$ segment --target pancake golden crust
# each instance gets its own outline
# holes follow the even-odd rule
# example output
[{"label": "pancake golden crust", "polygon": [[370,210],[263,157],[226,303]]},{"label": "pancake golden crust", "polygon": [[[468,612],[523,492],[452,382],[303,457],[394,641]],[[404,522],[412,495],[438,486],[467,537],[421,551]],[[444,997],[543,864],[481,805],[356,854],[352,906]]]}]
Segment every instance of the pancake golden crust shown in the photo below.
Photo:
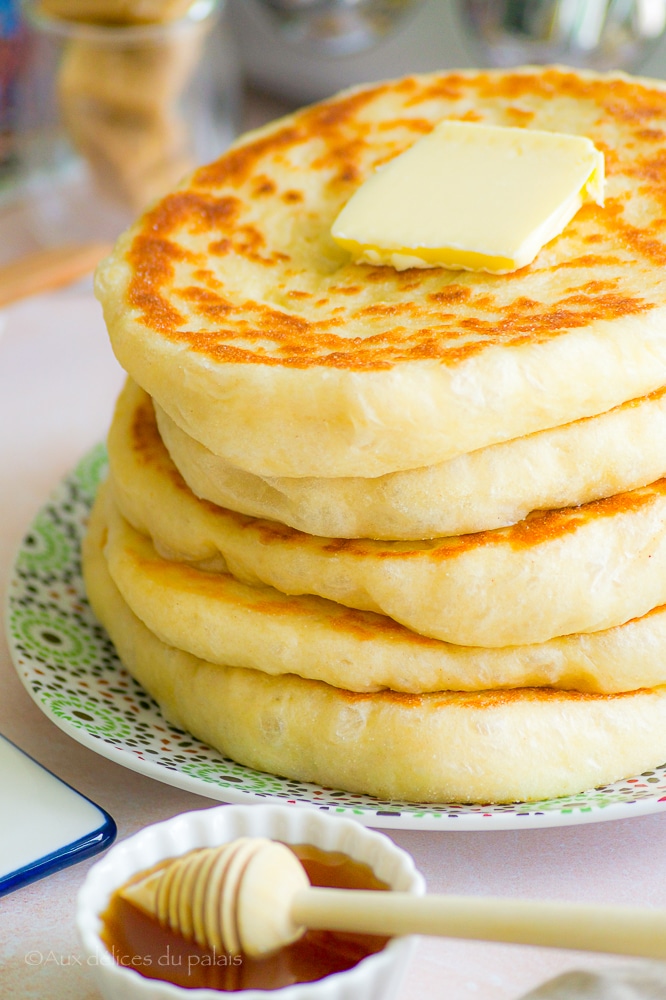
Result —
[{"label": "pancake golden crust", "polygon": [[273,677],[260,671],[215,665],[164,644],[133,615],[112,581],[102,553],[105,532],[99,505],[93,513],[82,556],[86,588],[94,611],[108,631],[126,668],[158,702],[168,719],[245,765],[285,776],[385,798],[418,801],[495,802],[538,799],[570,794],[655,767],[666,755],[666,688],[658,687],[625,694],[601,695],[533,689],[419,695],[390,692],[359,694],[291,675]]},{"label": "pancake golden crust", "polygon": [[[211,234],[223,226],[230,231],[229,239],[209,246],[211,258],[235,252],[255,263],[274,264],[284,255],[261,257],[256,248],[264,242],[251,227],[244,227],[240,243],[234,243],[234,222],[241,210],[235,199],[216,199],[200,195],[173,193],[145,216],[144,225],[151,233],[135,237],[127,259],[140,275],[129,288],[128,303],[139,309],[145,323],[215,361],[237,362],[295,368],[330,367],[354,371],[389,370],[397,363],[421,360],[441,360],[457,363],[497,342],[508,345],[545,340],[561,331],[585,327],[595,320],[609,321],[646,312],[655,305],[637,297],[610,293],[619,284],[618,279],[588,282],[583,288],[572,286],[562,298],[552,303],[522,298],[500,309],[500,318],[481,318],[495,305],[487,291],[475,296],[469,287],[454,286],[443,292],[427,291],[435,284],[428,274],[411,275],[401,284],[410,297],[398,303],[364,306],[360,311],[344,310],[347,315],[312,320],[263,305],[244,302],[241,309],[212,288],[185,288],[179,293],[185,307],[180,313],[160,290],[175,278],[175,262],[187,259],[171,241],[177,229],[188,224],[194,214]],[[342,326],[397,324],[402,318],[421,325],[415,336],[407,340],[401,326],[392,326],[359,342],[341,331]],[[238,317],[238,327],[211,334],[210,328],[183,331],[190,311],[208,324],[222,320],[230,324]],[[619,260],[595,255],[585,255],[567,266],[594,267],[618,265]],[[361,294],[363,277],[359,275],[357,285],[329,285],[329,294],[352,298]],[[312,298],[308,292],[291,290],[285,294],[300,302]],[[311,305],[323,312],[328,303],[321,299]],[[273,342],[274,355],[262,349],[265,342]],[[148,268],[142,263],[147,257],[155,262]],[[451,346],[448,341],[454,337],[459,342]],[[239,344],[228,344],[229,336]]]},{"label": "pancake golden crust", "polygon": [[159,551],[171,558],[226,571],[245,583],[270,585],[284,594],[314,594],[357,609],[385,614],[414,631],[447,642],[471,646],[503,647],[543,642],[555,636],[607,629],[642,615],[666,602],[666,478],[634,491],[565,510],[536,513],[514,526],[473,534],[413,542],[334,539],[309,535],[281,524],[235,513],[195,497],[177,472],[157,432],[153,410],[146,399],[137,412],[119,405],[108,437],[111,488],[121,513],[137,530],[153,538]]},{"label": "pancake golden crust", "polygon": [[[528,69],[423,76],[354,90],[247,136],[216,163],[198,170],[184,186],[155,206],[120,242],[97,278],[113,345],[122,364],[186,432],[232,463],[258,475],[372,476],[432,464],[471,450],[603,411],[666,383],[666,310],[662,288],[666,248],[662,223],[666,202],[659,135],[666,131],[666,92],[661,84],[564,70]],[[340,207],[368,174],[446,117],[588,134],[606,154],[608,181],[606,206],[586,205],[562,234],[541,251],[533,265],[508,276],[354,265],[330,238],[329,227]]]},{"label": "pancake golden crust", "polygon": [[613,693],[666,683],[666,606],[624,625],[606,631],[565,637],[529,646],[490,649],[456,646],[418,635],[385,616],[354,610],[317,597],[285,595],[269,587],[243,584],[226,573],[208,572],[160,557],[149,539],[135,531],[120,515],[110,496],[101,496],[108,535],[104,551],[109,573],[131,611],[163,642],[214,663],[256,669],[272,675],[295,674],[361,693],[388,689],[415,694],[445,690],[459,691],[544,686],[582,692]]},{"label": "pancake golden crust", "polygon": [[[158,404],[154,405],[159,432],[176,466],[195,495],[236,511],[281,522],[307,533],[342,538],[365,537],[377,539],[410,540],[471,533],[506,526],[522,520],[532,511],[563,508],[622,493],[651,483],[666,473],[666,386],[640,399],[629,401],[603,414],[485,448],[424,469],[409,470],[371,479],[361,477],[331,478],[258,477],[230,465],[180,429]],[[142,390],[135,386],[126,390],[137,402],[126,404],[140,407]]]}]

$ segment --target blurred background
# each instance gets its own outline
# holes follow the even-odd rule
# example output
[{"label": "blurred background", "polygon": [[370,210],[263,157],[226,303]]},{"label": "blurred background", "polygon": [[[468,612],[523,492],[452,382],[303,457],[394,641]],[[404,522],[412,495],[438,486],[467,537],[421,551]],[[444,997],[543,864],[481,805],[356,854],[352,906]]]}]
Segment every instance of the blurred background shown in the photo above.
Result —
[{"label": "blurred background", "polygon": [[666,0],[123,0],[0,0],[0,265],[27,251],[73,241],[112,240],[150,200],[169,188],[196,163],[212,159],[224,150],[236,134],[351,84],[437,69],[557,62],[603,70],[618,69],[666,78]]},{"label": "blurred background", "polygon": [[514,65],[529,62],[559,62],[601,69],[619,68],[635,70],[644,66],[657,75],[666,74],[666,52],[656,51],[664,30],[665,4],[660,0],[355,0],[230,0],[229,13],[247,79],[254,85],[295,101],[318,99],[346,85],[410,73],[469,66]]}]

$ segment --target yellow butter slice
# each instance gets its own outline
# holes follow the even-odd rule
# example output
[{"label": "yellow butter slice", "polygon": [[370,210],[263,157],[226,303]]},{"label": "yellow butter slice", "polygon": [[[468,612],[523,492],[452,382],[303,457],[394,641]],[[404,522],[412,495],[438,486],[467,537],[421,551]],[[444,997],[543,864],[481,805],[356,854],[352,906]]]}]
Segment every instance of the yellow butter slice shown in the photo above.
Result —
[{"label": "yellow butter slice", "polygon": [[586,200],[603,206],[604,156],[587,137],[529,129],[493,126],[457,121],[442,121],[434,130],[374,173],[353,195],[335,220],[331,232],[335,242],[351,252],[356,261],[405,269],[411,267],[437,267],[507,273],[528,265],[546,243],[561,233]]}]

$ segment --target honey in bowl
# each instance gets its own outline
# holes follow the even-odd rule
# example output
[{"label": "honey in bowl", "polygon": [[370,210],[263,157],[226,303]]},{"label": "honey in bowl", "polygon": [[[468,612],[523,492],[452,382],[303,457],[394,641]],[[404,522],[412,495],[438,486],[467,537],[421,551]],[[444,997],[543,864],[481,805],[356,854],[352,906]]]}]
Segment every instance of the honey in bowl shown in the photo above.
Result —
[{"label": "honey in bowl", "polygon": [[[185,988],[205,988],[229,991],[255,989],[272,990],[298,983],[313,982],[331,974],[348,970],[369,955],[382,950],[388,937],[361,934],[316,930],[309,930],[297,941],[273,954],[257,959],[242,955],[233,956],[200,946],[165,928],[154,918],[148,916],[122,897],[119,890],[112,897],[102,919],[101,938],[117,964],[134,970],[147,978],[163,980]],[[384,891],[390,887],[377,878],[370,867],[339,852],[325,852],[311,845],[289,845],[301,862],[313,886]],[[136,882],[148,873],[142,871],[131,880]]]}]

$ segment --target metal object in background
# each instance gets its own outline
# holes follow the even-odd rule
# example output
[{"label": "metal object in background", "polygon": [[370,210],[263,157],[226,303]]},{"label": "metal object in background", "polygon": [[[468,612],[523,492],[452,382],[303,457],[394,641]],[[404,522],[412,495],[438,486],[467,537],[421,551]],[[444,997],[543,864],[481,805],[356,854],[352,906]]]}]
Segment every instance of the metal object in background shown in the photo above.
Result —
[{"label": "metal object in background", "polygon": [[479,50],[483,62],[493,66],[504,67],[527,63],[547,63],[556,62],[598,70],[635,69],[645,58],[651,47],[661,36],[666,26],[666,0],[456,0],[458,12],[465,30]]},{"label": "metal object in background", "polygon": [[[236,42],[246,79],[254,86],[272,95],[296,104],[323,98],[345,86],[409,74],[461,67],[550,62],[556,61],[598,69],[624,69],[650,76],[666,78],[666,33],[664,27],[666,0],[498,0],[418,0],[405,9],[387,34],[375,37],[375,42],[354,53],[337,42],[338,59],[333,46],[312,42],[303,28],[297,45],[286,40],[294,24],[277,29],[278,17],[274,4],[293,6],[292,16],[305,19],[322,13],[322,0],[227,0]],[[362,5],[353,0],[345,5],[359,17]]]},{"label": "metal object in background", "polygon": [[372,47],[397,29],[405,17],[421,4],[424,0],[260,0],[272,18],[275,26],[289,44],[309,47],[326,55],[341,56],[357,53]]}]

